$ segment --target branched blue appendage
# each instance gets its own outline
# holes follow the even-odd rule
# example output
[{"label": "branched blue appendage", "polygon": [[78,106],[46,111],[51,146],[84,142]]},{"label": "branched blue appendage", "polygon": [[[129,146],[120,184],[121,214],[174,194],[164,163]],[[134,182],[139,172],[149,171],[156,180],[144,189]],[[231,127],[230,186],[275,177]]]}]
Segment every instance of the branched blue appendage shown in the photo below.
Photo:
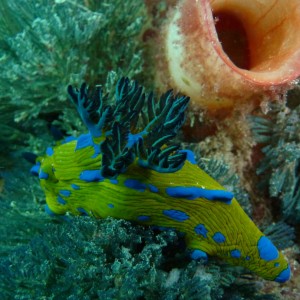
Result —
[{"label": "branched blue appendage", "polygon": [[115,122],[113,126],[111,135],[109,135],[101,145],[102,159],[102,167],[101,174],[103,177],[112,178],[116,176],[121,173],[125,172],[127,167],[133,162],[135,156],[133,152],[127,147],[128,137],[128,128],[124,126],[117,122]]},{"label": "branched blue appendage", "polygon": [[147,133],[144,137],[137,145],[137,155],[140,159],[139,163],[142,166],[152,168],[159,172],[174,172],[181,168],[187,156],[186,152],[182,152],[178,151],[179,147],[176,145],[168,145],[168,143],[177,133],[184,121],[184,112],[189,102],[189,98],[185,96],[174,96],[171,90],[161,96],[158,103],[155,103],[153,93],[149,94],[147,101],[147,109],[143,113],[143,119],[145,124],[147,124],[144,130]]},{"label": "branched blue appendage", "polygon": [[108,104],[108,95],[103,96],[102,88],[98,86],[94,91],[92,95],[89,98],[87,86],[83,82],[79,91],[71,86],[68,86],[68,93],[72,102],[74,103],[81,118],[89,130],[93,137],[99,137],[103,134],[102,131],[103,127],[108,123],[112,113],[112,106]]},{"label": "branched blue appendage", "polygon": [[75,104],[80,115],[93,137],[105,136],[105,141],[101,143],[102,163],[102,176],[111,178],[116,176],[121,173],[125,172],[127,167],[138,157],[140,165],[146,167],[154,169],[160,172],[173,172],[181,168],[186,158],[186,153],[178,151],[179,147],[175,145],[169,145],[170,140],[175,136],[182,125],[184,121],[184,113],[190,98],[183,96],[174,96],[171,90],[161,96],[157,103],[152,92],[147,97],[136,81],[130,82],[128,78],[121,78],[116,85],[115,100],[109,99],[108,95],[103,96],[103,92],[101,87],[97,87],[93,93],[89,92],[85,84],[82,85],[79,91],[69,86],[68,90],[71,100]]}]

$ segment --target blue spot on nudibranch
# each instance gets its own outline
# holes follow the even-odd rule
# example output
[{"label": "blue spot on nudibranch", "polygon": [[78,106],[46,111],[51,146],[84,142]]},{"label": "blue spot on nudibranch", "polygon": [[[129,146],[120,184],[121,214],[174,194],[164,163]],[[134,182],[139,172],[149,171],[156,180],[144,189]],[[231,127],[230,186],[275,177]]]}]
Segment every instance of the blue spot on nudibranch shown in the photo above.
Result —
[{"label": "blue spot on nudibranch", "polygon": [[185,153],[187,154],[187,158],[186,159],[192,164],[196,164],[195,155],[193,152],[193,151],[186,149],[178,151],[180,153]]},{"label": "blue spot on nudibranch", "polygon": [[203,237],[207,238],[207,234],[208,230],[206,228],[203,224],[201,224],[197,225],[194,229],[194,230],[198,235],[202,235]]},{"label": "blue spot on nudibranch", "polygon": [[163,214],[168,217],[176,221],[177,221],[181,222],[186,220],[190,218],[189,217],[185,212],[177,210],[171,209],[167,210],[163,210]]},{"label": "blue spot on nudibranch", "polygon": [[58,203],[63,204],[61,205],[65,205],[67,202],[62,198],[58,195],[57,198]]},{"label": "blue spot on nudibranch", "polygon": [[110,203],[107,205],[109,208],[114,208],[114,204]]},{"label": "blue spot on nudibranch", "polygon": [[231,256],[231,257],[236,258],[240,258],[241,257],[241,253],[240,250],[236,249],[235,249],[230,252]]},{"label": "blue spot on nudibranch", "polygon": [[30,173],[35,176],[39,176],[39,172],[41,165],[39,161],[37,164],[33,166],[30,170]]},{"label": "blue spot on nudibranch", "polygon": [[280,265],[277,261],[275,264],[274,262],[274,267],[279,267]]},{"label": "blue spot on nudibranch", "polygon": [[60,190],[59,192],[62,196],[69,197],[71,195],[71,191],[67,190]]},{"label": "blue spot on nudibranch", "polygon": [[191,259],[196,260],[202,259],[207,260],[208,258],[207,253],[201,250],[197,249],[195,250],[193,250],[190,254]]},{"label": "blue spot on nudibranch", "polygon": [[208,200],[212,200],[219,201],[223,202],[227,204],[230,204],[233,197],[233,193],[223,190],[210,190],[202,188],[196,187],[191,187],[178,186],[174,187],[168,187],[166,188],[166,192],[169,196],[174,197],[185,198],[189,200],[193,200],[199,198],[204,198]]},{"label": "blue spot on nudibranch", "polygon": [[116,179],[110,179],[110,183],[114,184],[118,184],[118,180]]},{"label": "blue spot on nudibranch", "polygon": [[48,156],[52,156],[54,153],[54,151],[52,147],[49,147],[46,149],[46,153]]},{"label": "blue spot on nudibranch", "polygon": [[151,184],[148,185],[148,186],[151,192],[157,193],[159,190],[157,187]]},{"label": "blue spot on nudibranch", "polygon": [[144,192],[146,188],[146,184],[143,183],[138,180],[134,179],[126,179],[124,183],[125,186],[141,192]]},{"label": "blue spot on nudibranch", "polygon": [[80,173],[79,179],[88,182],[92,182],[99,181],[97,182],[104,180],[103,176],[101,175],[100,170],[85,170]]},{"label": "blue spot on nudibranch", "polygon": [[150,220],[150,216],[142,215],[140,216],[139,217],[138,215],[137,220],[142,221],[149,221]]},{"label": "blue spot on nudibranch", "polygon": [[276,282],[283,283],[290,279],[291,273],[290,266],[288,266],[288,268],[282,271],[275,279]]},{"label": "blue spot on nudibranch", "polygon": [[224,243],[226,240],[225,236],[220,232],[218,232],[214,234],[212,238],[213,238],[213,240],[217,243]]},{"label": "blue spot on nudibranch", "polygon": [[249,261],[247,260],[250,260],[250,258],[251,257],[247,256],[246,255],[245,260]]},{"label": "blue spot on nudibranch", "polygon": [[45,180],[49,178],[49,174],[41,170],[39,174],[39,179],[45,179]]},{"label": "blue spot on nudibranch", "polygon": [[279,254],[279,253],[277,249],[273,244],[266,236],[262,236],[259,240],[257,245],[259,253],[260,258],[266,261],[270,261],[275,259],[278,258]]},{"label": "blue spot on nudibranch", "polygon": [[71,184],[71,187],[75,190],[79,190],[80,188],[81,187],[75,184]]},{"label": "blue spot on nudibranch", "polygon": [[84,215],[89,216],[89,215],[86,210],[80,207],[76,209],[78,210],[78,211]]}]

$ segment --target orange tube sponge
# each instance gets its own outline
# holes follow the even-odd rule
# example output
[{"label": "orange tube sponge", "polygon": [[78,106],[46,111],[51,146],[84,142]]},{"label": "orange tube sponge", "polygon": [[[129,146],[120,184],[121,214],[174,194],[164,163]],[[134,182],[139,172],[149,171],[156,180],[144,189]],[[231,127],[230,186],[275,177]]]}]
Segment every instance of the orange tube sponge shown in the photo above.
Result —
[{"label": "orange tube sponge", "polygon": [[165,86],[176,88],[191,97],[192,106],[196,109],[200,107],[214,113],[244,104],[248,104],[253,107],[270,98],[277,98],[286,92],[295,82],[300,73],[300,35],[298,29],[300,25],[300,1],[296,0],[255,0],[251,1],[229,0],[181,0],[173,9],[166,24],[161,37],[164,51],[158,73],[158,81]]}]

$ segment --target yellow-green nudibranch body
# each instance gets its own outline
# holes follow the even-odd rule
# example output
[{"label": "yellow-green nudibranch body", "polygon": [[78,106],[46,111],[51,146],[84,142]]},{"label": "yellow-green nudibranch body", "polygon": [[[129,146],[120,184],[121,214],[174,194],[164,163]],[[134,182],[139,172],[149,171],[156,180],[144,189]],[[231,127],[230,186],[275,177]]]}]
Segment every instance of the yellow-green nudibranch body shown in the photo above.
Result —
[{"label": "yellow-green nudibranch body", "polygon": [[[68,212],[77,215],[88,215],[100,218],[111,217],[133,221],[142,224],[175,229],[180,232],[184,233],[187,246],[191,251],[191,257],[195,259],[206,258],[207,254],[219,257],[234,265],[240,265],[245,267],[266,279],[285,283],[290,277],[290,268],[286,260],[273,244],[256,226],[240,206],[236,199],[217,182],[197,166],[191,150],[179,150],[177,146],[168,145],[170,138],[174,136],[184,120],[183,114],[189,99],[185,97],[173,97],[171,91],[162,96],[159,103],[155,103],[152,93],[147,97],[136,83],[130,83],[128,79],[122,78],[117,85],[114,104],[108,104],[108,97],[101,94],[103,89],[99,88],[90,96],[84,84],[79,91],[69,88],[69,93],[90,133],[77,137],[69,137],[53,148],[48,148],[45,156],[38,158],[36,164],[32,169],[32,173],[38,176],[46,196],[47,206],[46,210],[52,214],[63,215]],[[140,118],[147,124],[142,127]]]}]

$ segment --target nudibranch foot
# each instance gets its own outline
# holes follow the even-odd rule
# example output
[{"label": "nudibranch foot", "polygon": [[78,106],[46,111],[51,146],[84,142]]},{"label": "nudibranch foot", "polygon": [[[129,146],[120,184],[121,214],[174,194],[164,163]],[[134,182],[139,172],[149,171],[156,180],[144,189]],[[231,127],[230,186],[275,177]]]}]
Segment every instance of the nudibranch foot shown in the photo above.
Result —
[{"label": "nudibranch foot", "polygon": [[146,95],[141,87],[135,82],[130,82],[126,77],[118,81],[115,96],[105,95],[99,85],[93,93],[83,84],[79,90],[69,87],[69,94],[89,132],[78,137],[68,137],[53,147],[47,148],[46,155],[36,158],[36,164],[30,172],[38,177],[46,196],[46,211],[51,215],[64,215],[68,213],[75,215],[92,216],[98,218],[110,217],[129,220],[137,223],[162,229],[175,230],[183,234],[192,259],[207,259],[208,255],[217,256],[232,264],[244,266],[266,279],[284,282],[290,277],[289,264],[268,238],[266,238],[240,206],[234,196],[206,173],[197,165],[193,153],[188,150],[180,150],[179,146],[171,143],[183,123],[185,110],[190,99],[184,96],[176,95],[169,91],[162,95],[157,101],[152,93]]}]

